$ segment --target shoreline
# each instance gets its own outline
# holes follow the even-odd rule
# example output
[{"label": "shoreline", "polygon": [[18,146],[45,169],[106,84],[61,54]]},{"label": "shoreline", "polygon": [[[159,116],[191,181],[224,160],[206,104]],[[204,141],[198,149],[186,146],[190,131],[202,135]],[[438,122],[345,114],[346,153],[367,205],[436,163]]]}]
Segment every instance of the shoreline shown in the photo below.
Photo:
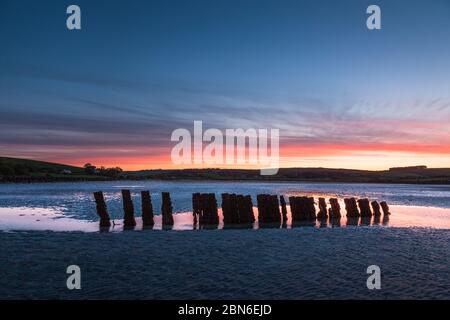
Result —
[{"label": "shoreline", "polygon": [[380,185],[384,184],[405,185],[420,185],[443,186],[450,186],[450,182],[446,182],[442,181],[438,182],[427,182],[421,181],[417,182],[405,181],[365,181],[343,180],[336,179],[334,180],[319,180],[297,179],[247,179],[243,178],[237,179],[230,178],[218,179],[219,178],[210,179],[200,178],[196,179],[191,177],[187,178],[180,177],[178,178],[144,178],[140,179],[134,178],[124,179],[123,177],[119,179],[107,178],[95,178],[91,179],[81,178],[62,178],[40,179],[42,178],[21,179],[13,181],[4,181],[0,176],[0,185],[34,184],[43,183],[49,184],[56,183],[90,182],[118,182],[122,181],[126,182],[135,181],[157,181],[168,182],[172,181],[189,182],[250,182],[277,183],[307,183],[330,184],[336,183],[355,184],[367,184]]}]

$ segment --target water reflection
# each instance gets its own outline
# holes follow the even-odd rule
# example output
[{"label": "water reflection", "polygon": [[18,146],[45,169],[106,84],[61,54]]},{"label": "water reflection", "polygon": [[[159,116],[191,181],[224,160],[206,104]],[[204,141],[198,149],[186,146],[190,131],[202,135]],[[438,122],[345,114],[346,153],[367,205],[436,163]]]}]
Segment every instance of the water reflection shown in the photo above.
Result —
[{"label": "water reflection", "polygon": [[341,227],[341,218],[339,217],[331,217],[330,220],[330,226],[333,227]]},{"label": "water reflection", "polygon": [[347,220],[346,225],[349,226],[358,226],[359,218],[360,217],[347,217]]},{"label": "water reflection", "polygon": [[381,221],[381,216],[379,215],[375,216],[374,215],[373,225],[380,225]]},{"label": "water reflection", "polygon": [[137,226],[133,228],[124,228],[122,219],[111,220],[111,227],[99,227],[99,222],[72,218],[66,215],[61,211],[56,209],[40,208],[0,208],[0,230],[41,230],[64,231],[103,232],[121,232],[131,230],[176,230],[206,230],[229,229],[264,229],[314,227],[321,228],[330,228],[352,226],[366,227],[370,226],[397,227],[433,227],[450,229],[449,219],[450,215],[450,209],[406,206],[394,206],[390,207],[393,214],[389,216],[384,215],[358,218],[348,218],[344,215],[340,218],[300,221],[292,221],[289,206],[286,219],[280,218],[280,222],[273,224],[258,224],[258,213],[256,207],[254,210],[256,222],[242,225],[224,224],[221,210],[219,207],[219,224],[200,226],[191,212],[174,213],[174,225],[163,228],[161,215],[155,214],[154,219],[154,226],[143,227],[141,216],[136,218]]},{"label": "water reflection", "polygon": [[371,217],[364,216],[366,217],[361,217],[361,220],[360,225],[365,226],[370,226],[371,224],[372,217],[370,216]]},{"label": "water reflection", "polygon": [[291,228],[302,227],[315,227],[316,225],[316,220],[304,220],[300,221],[293,221],[291,225]]},{"label": "water reflection", "polygon": [[321,228],[327,228],[329,226],[328,221],[329,220],[325,218],[321,218],[323,219],[318,220],[318,227]]}]

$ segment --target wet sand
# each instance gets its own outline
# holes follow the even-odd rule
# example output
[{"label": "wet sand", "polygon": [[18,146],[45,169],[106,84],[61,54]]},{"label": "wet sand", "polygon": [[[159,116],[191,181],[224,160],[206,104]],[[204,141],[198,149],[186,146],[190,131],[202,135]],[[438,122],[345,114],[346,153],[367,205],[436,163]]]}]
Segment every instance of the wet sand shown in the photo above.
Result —
[{"label": "wet sand", "polygon": [[[355,227],[350,226],[345,228],[312,228],[237,230],[158,231],[152,230],[139,232],[131,231],[116,233],[44,232],[0,232],[0,262],[0,299],[27,298],[108,299],[112,298],[157,299],[412,299],[450,299],[450,231],[430,228],[407,228]],[[72,264],[80,265],[82,275],[82,290],[71,290],[66,289],[66,267]],[[366,267],[374,264],[380,266],[382,273],[382,290],[368,290],[366,286]]]}]

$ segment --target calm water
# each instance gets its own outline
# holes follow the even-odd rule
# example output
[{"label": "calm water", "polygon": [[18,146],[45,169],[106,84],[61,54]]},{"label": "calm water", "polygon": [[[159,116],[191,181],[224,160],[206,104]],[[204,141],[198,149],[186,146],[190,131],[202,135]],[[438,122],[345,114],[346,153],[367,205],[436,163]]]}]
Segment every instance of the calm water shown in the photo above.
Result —
[{"label": "calm water", "polygon": [[[296,183],[226,182],[154,181],[116,181],[112,182],[97,182],[38,184],[0,184],[0,230],[28,229],[39,230],[72,230],[97,231],[97,217],[92,192],[100,190],[104,191],[110,215],[118,223],[113,230],[121,230],[122,204],[120,189],[131,189],[135,206],[136,215],[140,216],[140,199],[139,194],[141,190],[150,190],[156,215],[158,215],[161,204],[161,191],[170,191],[175,215],[175,229],[192,229],[191,198],[193,192],[215,192],[220,206],[220,194],[225,192],[251,195],[256,205],[256,194],[263,193],[282,194],[287,196],[294,195],[306,195],[344,198],[349,196],[366,197],[372,200],[386,200],[391,207],[392,214],[389,220],[363,220],[349,221],[344,217],[338,221],[317,222],[311,225],[318,227],[333,226],[363,225],[412,226],[444,228],[450,229],[450,185],[412,185],[328,183]],[[160,228],[160,217],[155,216],[155,229]],[[287,228],[291,227],[289,218]],[[252,228],[258,228],[256,223]],[[220,223],[219,228],[224,227]]]}]

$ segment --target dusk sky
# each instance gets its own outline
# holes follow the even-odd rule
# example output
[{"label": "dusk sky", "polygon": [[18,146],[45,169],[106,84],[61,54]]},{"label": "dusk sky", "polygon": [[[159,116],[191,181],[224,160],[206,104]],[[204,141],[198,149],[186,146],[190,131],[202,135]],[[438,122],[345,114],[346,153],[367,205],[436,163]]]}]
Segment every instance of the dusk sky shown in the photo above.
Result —
[{"label": "dusk sky", "polygon": [[[175,143],[170,141],[171,132],[178,128],[193,129],[193,120],[202,120],[204,128],[279,128],[281,166],[383,169],[394,166],[423,165],[450,168],[450,0],[416,1],[285,1],[244,0],[174,1],[43,1],[1,0],[0,7],[0,156],[18,157],[78,165],[88,162],[106,166],[120,166],[125,169],[171,168],[170,151]],[[69,31],[66,27],[66,7],[71,4],[80,5],[82,14],[82,30]],[[382,14],[382,30],[368,30],[366,8],[371,4],[379,4]]]}]

